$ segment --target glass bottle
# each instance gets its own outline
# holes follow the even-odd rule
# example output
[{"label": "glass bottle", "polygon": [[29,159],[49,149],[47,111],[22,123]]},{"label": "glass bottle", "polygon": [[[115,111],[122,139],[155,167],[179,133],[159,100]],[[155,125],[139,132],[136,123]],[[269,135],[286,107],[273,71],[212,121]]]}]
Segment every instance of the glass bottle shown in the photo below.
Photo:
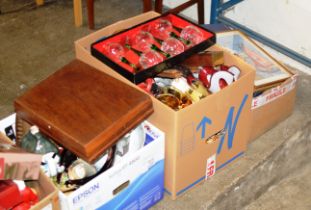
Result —
[{"label": "glass bottle", "polygon": [[97,172],[95,167],[94,166],[89,164],[81,159],[78,159],[72,163],[69,167],[68,169],[68,173],[69,179],[73,180],[80,179],[94,175]]},{"label": "glass bottle", "polygon": [[30,131],[22,138],[21,143],[21,147],[25,149],[30,152],[40,154],[46,154],[50,152],[57,153],[58,153],[58,147],[53,143],[46,137],[40,132],[39,133],[39,128],[36,126],[32,126],[31,128],[30,126]]},{"label": "glass bottle", "polygon": [[[74,179],[70,179],[69,176],[69,170],[68,173],[68,180],[65,181],[65,186],[72,185],[75,187],[73,188],[78,188],[78,187],[83,185],[97,176],[107,170],[112,167],[114,159],[116,147],[115,145],[108,149],[108,155],[107,159],[102,167],[98,170],[96,170],[96,173],[92,175],[82,178]],[[94,167],[96,168],[95,165]]]}]

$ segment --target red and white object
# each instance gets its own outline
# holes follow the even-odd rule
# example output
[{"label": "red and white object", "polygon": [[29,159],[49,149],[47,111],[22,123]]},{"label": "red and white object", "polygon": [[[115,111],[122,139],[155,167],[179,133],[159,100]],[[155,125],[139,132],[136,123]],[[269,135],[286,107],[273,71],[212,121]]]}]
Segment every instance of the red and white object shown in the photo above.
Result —
[{"label": "red and white object", "polygon": [[218,71],[212,75],[210,80],[210,84],[209,91],[213,93],[215,93],[222,89],[228,85],[231,85],[229,84],[233,83],[234,79],[233,75],[226,71]]},{"label": "red and white object", "polygon": [[205,179],[209,179],[207,178],[214,176],[216,172],[216,154],[213,155],[207,159],[206,172],[206,174]]},{"label": "red and white object", "polygon": [[143,82],[138,84],[137,86],[149,93],[151,93],[151,89],[153,84],[155,83],[154,79],[150,78],[149,78]]},{"label": "red and white object", "polygon": [[0,209],[4,209],[21,210],[30,209],[31,205],[33,205],[38,202],[38,198],[31,188],[27,187],[23,181],[2,180],[1,182],[0,180]]},{"label": "red and white object", "polygon": [[20,181],[14,180],[14,182],[17,186],[19,190],[20,196],[22,200],[18,205],[14,206],[15,207],[11,210],[23,210],[30,209],[30,207],[38,202],[38,197],[34,191],[29,187],[26,186],[24,181]]},{"label": "red and white object", "polygon": [[11,180],[1,180],[0,183],[0,209],[10,209],[15,206],[22,202],[23,200],[20,193],[17,185]]},{"label": "red and white object", "polygon": [[208,89],[211,93],[215,93],[237,80],[240,74],[240,70],[235,66],[227,67],[229,66],[222,65],[220,67],[219,65],[219,70],[217,70],[213,67],[209,66],[200,67],[199,76],[199,78]]},{"label": "red and white object", "polygon": [[203,67],[199,67],[199,80],[201,80],[204,85],[208,88],[210,87],[211,76],[215,73],[218,72],[211,66],[205,66]]}]

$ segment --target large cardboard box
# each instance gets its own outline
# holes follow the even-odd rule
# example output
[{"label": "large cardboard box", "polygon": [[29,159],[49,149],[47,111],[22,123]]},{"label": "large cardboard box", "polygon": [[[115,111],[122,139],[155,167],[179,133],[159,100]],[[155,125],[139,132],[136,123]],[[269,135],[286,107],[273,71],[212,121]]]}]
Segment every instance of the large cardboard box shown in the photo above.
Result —
[{"label": "large cardboard box", "polygon": [[[167,193],[174,199],[181,194],[193,186],[213,175],[215,171],[219,170],[238,157],[242,155],[245,150],[249,136],[251,117],[251,101],[253,90],[253,85],[255,73],[253,68],[240,59],[225,51],[225,64],[238,66],[242,71],[239,80],[235,82],[221,91],[211,95],[198,102],[179,111],[175,111],[153,97],[152,96],[154,112],[147,120],[166,133],[165,153],[165,188]],[[149,12],[114,24],[97,31],[76,41],[75,44],[77,58],[114,77],[122,81],[135,88],[139,88],[94,57],[90,53],[90,47],[92,43],[101,38],[159,15],[153,12]],[[210,50],[224,50],[216,46]]]},{"label": "large cardboard box", "polygon": [[[60,209],[59,207],[58,190],[50,180],[49,178],[45,176],[43,172],[40,172],[40,174],[38,180],[30,181],[26,181],[26,185],[30,187],[35,189],[39,198],[39,202],[30,209],[37,210],[56,210]],[[6,142],[11,144],[13,142],[5,136],[5,135],[0,132],[0,141]]]},{"label": "large cardboard box", "polygon": [[[164,133],[145,120],[142,124],[146,135],[145,146],[135,153],[126,156],[111,168],[106,171],[71,193],[65,194],[58,190],[48,177],[41,172],[38,180],[34,181],[27,181],[27,185],[35,189],[38,193],[40,201],[31,209],[38,210],[56,210],[61,209],[65,210],[82,209],[146,209],[152,206],[163,198],[164,189],[164,146],[165,137]],[[9,126],[13,122],[7,119],[12,119],[15,114],[2,121],[0,126],[5,127]],[[2,140],[9,143],[13,143],[5,135],[0,132],[0,142]]]},{"label": "large cardboard box", "polygon": [[[259,89],[253,98],[252,105],[252,130],[249,142],[251,142],[283,120],[290,116],[293,111],[295,102],[297,76],[291,72],[281,63],[276,60],[266,51],[240,31],[224,29],[224,31],[217,33],[217,43],[223,47],[224,47],[240,57],[255,68],[256,72],[256,76],[254,85],[255,89]],[[264,89],[264,91],[260,91],[260,89]],[[257,95],[259,91],[261,95]]]},{"label": "large cardboard box", "polygon": [[164,133],[157,129],[151,124],[147,122],[142,122],[146,133],[146,142],[150,142],[134,154],[127,155],[122,160],[106,171],[85,184],[76,190],[70,193],[65,193],[59,192],[60,203],[63,210],[88,209],[147,209],[159,201],[163,198],[164,188]]}]

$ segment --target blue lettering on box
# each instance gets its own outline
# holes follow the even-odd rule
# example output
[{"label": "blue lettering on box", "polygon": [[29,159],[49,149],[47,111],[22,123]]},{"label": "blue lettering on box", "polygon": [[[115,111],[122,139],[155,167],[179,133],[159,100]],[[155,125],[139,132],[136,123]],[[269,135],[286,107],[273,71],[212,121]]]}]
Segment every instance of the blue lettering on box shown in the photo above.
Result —
[{"label": "blue lettering on box", "polygon": [[[246,94],[243,99],[239,108],[233,124],[233,116],[235,107],[232,106],[229,110],[226,121],[224,127],[224,129],[228,135],[228,140],[227,144],[229,149],[231,149],[233,145],[233,141],[237,124],[241,113],[244,106],[248,98],[248,95]],[[212,120],[206,116],[205,115],[196,128],[196,131],[199,131],[201,127],[202,128],[201,133],[201,140],[204,140],[205,138],[206,128],[206,124],[212,125]],[[221,138],[217,151],[217,155],[218,154],[221,152],[222,148],[226,135],[223,135]]]},{"label": "blue lettering on box", "polygon": [[[240,116],[242,110],[244,106],[246,101],[247,101],[248,95],[245,95],[240,106],[235,119],[234,122],[233,126],[232,128],[233,115],[234,111],[234,107],[231,107],[228,114],[227,119],[225,123],[225,128],[226,134],[228,134],[228,140],[227,145],[228,143],[228,148],[231,149],[233,144],[234,135],[235,135],[236,126]],[[223,135],[221,139],[217,150],[217,154],[220,154],[224,140],[226,136],[226,135]]]},{"label": "blue lettering on box", "polygon": [[91,186],[79,194],[73,198],[73,204],[75,204],[81,201],[81,199],[84,199],[88,197],[95,191],[99,190],[99,183],[94,184],[93,186]]}]

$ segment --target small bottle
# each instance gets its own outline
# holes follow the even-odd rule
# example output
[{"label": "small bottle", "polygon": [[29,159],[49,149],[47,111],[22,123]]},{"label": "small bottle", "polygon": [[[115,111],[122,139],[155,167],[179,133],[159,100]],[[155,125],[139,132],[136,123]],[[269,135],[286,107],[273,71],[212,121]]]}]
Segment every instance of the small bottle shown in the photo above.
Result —
[{"label": "small bottle", "polygon": [[[68,169],[68,174],[67,172],[68,178],[64,183],[66,186],[71,185],[72,185],[76,188],[83,185],[105,171],[112,167],[114,160],[115,153],[116,147],[114,146],[107,150],[108,155],[107,159],[102,167],[98,170],[96,168],[97,166],[90,165],[86,163],[87,164],[82,164],[80,165],[76,163],[79,163],[78,160],[73,163]],[[74,168],[78,165],[79,165],[78,168]],[[85,176],[84,178],[80,178],[78,177],[82,177]],[[95,169],[95,174],[93,170],[93,169]]]},{"label": "small bottle", "polygon": [[89,164],[81,159],[78,159],[70,165],[68,169],[68,175],[71,180],[82,179],[82,178],[89,177],[96,174],[96,169],[93,165]]},{"label": "small bottle", "polygon": [[50,152],[57,153],[58,153],[58,149],[57,146],[39,132],[39,128],[36,126],[32,126],[31,128],[30,126],[30,131],[22,138],[21,143],[21,147],[25,149],[30,152],[40,154],[46,154]]}]

